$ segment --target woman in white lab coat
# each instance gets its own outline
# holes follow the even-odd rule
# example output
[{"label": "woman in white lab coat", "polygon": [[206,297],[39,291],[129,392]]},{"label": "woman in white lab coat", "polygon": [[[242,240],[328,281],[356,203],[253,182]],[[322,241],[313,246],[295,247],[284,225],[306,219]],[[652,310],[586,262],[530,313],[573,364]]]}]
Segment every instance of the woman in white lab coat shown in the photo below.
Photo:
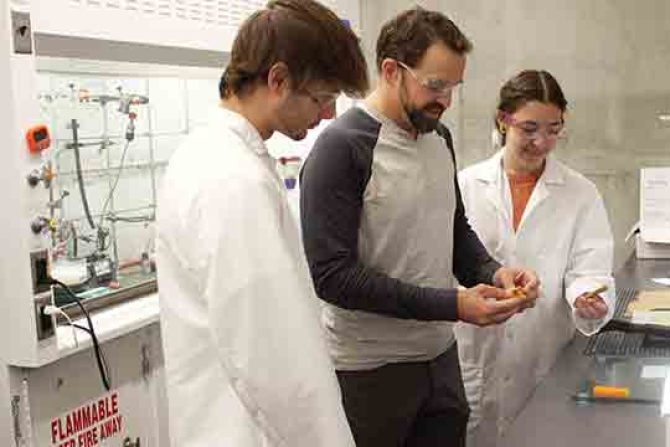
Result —
[{"label": "woman in white lab coat", "polygon": [[[502,87],[495,120],[497,137],[501,149],[489,159],[468,168],[459,174],[459,181],[469,221],[491,254],[504,265],[524,265],[535,269],[542,283],[540,295],[535,306],[509,320],[505,325],[483,328],[462,324],[456,329],[465,386],[472,413],[469,428],[469,446],[493,446],[523,407],[539,382],[548,372],[577,329],[588,336],[595,333],[612,317],[614,306],[614,286],[611,274],[613,258],[613,239],[602,199],[594,184],[556,159],[552,153],[563,132],[567,102],[557,81],[546,71],[529,70],[519,73]],[[608,286],[606,293],[590,294],[601,286]]]}]

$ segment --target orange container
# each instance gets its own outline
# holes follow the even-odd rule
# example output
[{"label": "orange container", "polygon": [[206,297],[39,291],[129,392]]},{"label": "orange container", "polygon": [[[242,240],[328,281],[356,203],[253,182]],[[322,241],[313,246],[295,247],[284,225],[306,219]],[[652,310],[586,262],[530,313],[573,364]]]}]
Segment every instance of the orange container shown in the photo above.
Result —
[{"label": "orange container", "polygon": [[595,398],[628,398],[630,395],[630,389],[627,387],[616,387],[612,386],[594,385],[592,392],[592,396]]}]

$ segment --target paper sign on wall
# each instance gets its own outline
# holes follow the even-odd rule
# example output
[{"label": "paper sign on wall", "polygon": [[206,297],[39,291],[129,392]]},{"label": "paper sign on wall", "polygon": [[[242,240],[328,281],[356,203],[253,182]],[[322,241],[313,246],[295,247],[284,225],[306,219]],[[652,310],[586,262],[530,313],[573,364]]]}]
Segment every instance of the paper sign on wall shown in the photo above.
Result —
[{"label": "paper sign on wall", "polygon": [[648,242],[665,243],[670,243],[670,168],[666,167],[664,168],[646,168],[641,170],[640,214],[641,216],[640,226],[642,239]]},{"label": "paper sign on wall", "polygon": [[113,391],[95,400],[75,408],[51,420],[51,447],[92,447],[103,445],[111,438],[122,437],[124,426],[124,419],[119,409],[119,398],[118,391]]}]

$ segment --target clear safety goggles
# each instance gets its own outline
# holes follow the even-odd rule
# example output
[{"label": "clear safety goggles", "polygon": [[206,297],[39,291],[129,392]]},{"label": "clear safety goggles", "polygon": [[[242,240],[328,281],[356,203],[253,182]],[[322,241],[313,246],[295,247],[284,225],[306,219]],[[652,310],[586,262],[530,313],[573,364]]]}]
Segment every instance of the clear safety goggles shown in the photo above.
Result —
[{"label": "clear safety goggles", "polygon": [[312,92],[307,89],[301,89],[299,92],[309,97],[320,109],[331,106],[335,103],[340,93],[326,93]]},{"label": "clear safety goggles", "polygon": [[531,120],[517,121],[510,115],[506,113],[501,113],[499,116],[500,121],[509,126],[518,129],[525,140],[535,140],[542,136],[546,139],[552,141],[563,139],[565,137],[564,124],[563,122],[542,123]]},{"label": "clear safety goggles", "polygon": [[453,91],[455,89],[462,85],[462,82],[454,83],[442,79],[430,77],[419,77],[415,71],[401,61],[397,61],[398,65],[406,70],[417,82],[424,89],[437,96],[449,96]]}]

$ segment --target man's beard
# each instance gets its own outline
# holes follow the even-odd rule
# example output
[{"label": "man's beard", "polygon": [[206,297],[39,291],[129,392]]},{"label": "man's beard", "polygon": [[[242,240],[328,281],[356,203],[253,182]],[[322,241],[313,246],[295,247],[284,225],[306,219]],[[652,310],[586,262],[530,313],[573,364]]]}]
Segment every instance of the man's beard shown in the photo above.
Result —
[{"label": "man's beard", "polygon": [[433,118],[428,116],[424,113],[424,109],[410,108],[405,104],[405,112],[411,125],[416,129],[418,133],[429,133],[435,130],[439,123],[439,118]]},{"label": "man's beard", "polygon": [[[407,99],[406,90],[403,88],[405,94],[401,96],[401,102],[409,122],[418,133],[429,133],[433,131],[437,128],[441,116],[445,109],[440,103],[436,102],[430,103],[421,109],[409,105]],[[433,118],[425,114],[427,109],[434,109],[437,114],[437,118]]]}]

